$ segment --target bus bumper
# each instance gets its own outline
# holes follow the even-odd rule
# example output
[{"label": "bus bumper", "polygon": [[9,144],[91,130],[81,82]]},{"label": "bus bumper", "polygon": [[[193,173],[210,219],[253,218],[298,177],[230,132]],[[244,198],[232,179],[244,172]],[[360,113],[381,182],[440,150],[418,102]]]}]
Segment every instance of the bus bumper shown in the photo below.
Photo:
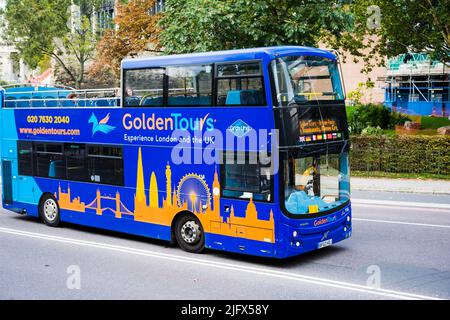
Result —
[{"label": "bus bumper", "polygon": [[290,257],[331,246],[343,240],[350,238],[352,234],[352,219],[350,206],[348,206],[335,216],[339,216],[336,221],[319,227],[302,228],[298,226],[281,223],[278,226],[279,237],[277,257],[282,258]]}]

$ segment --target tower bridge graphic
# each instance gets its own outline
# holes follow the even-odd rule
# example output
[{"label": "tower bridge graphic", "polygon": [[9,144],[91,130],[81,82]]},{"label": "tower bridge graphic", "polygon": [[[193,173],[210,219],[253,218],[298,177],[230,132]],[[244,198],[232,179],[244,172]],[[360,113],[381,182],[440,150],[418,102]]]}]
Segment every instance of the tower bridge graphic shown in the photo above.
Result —
[{"label": "tower bridge graphic", "polygon": [[[80,201],[80,197],[77,197],[71,200],[71,193],[70,184],[68,184],[67,192],[62,191],[61,185],[59,185],[57,195],[55,192],[55,196],[58,200],[60,208],[75,211],[82,212],[86,212],[86,209],[94,210],[97,215],[101,215],[108,211],[114,213],[116,218],[122,218],[122,215],[127,215],[134,216],[134,213],[128,209],[120,199],[120,193],[117,191],[114,197],[110,195],[101,195],[100,189],[97,189],[96,196],[90,203],[86,205],[85,203]],[[114,207],[102,207],[102,200],[107,200],[112,201],[115,203]]]},{"label": "tower bridge graphic", "polygon": [[[87,204],[81,201],[80,197],[72,197],[69,184],[65,193],[59,184],[55,197],[58,201],[60,208],[88,214],[92,211],[98,216],[102,216],[107,212],[113,213],[115,218],[120,219],[127,216],[139,222],[162,225],[170,227],[175,216],[182,211],[192,211],[200,221],[205,232],[234,237],[274,243],[275,239],[273,213],[270,209],[268,220],[259,219],[256,205],[250,197],[244,216],[236,216],[234,206],[230,207],[230,215],[225,218],[220,214],[220,207],[221,199],[220,184],[217,169],[214,174],[214,179],[211,185],[213,191],[211,196],[209,186],[203,177],[190,173],[181,178],[177,189],[172,183],[172,174],[171,167],[168,162],[165,169],[166,187],[165,196],[160,203],[160,193],[155,170],[151,173],[150,182],[147,189],[144,180],[144,170],[141,147],[138,151],[136,185],[133,210],[128,209],[122,201],[119,190],[113,195],[102,194],[100,188],[97,189],[95,198]],[[187,177],[198,179],[200,185],[204,185],[207,189],[206,196],[196,194],[195,190],[185,190],[179,186]]]},{"label": "tower bridge graphic", "polygon": [[[105,211],[110,211],[114,213],[116,218],[122,218],[123,214],[127,215],[134,216],[134,213],[127,208],[123,203],[120,198],[120,193],[117,191],[114,197],[105,195],[101,195],[101,191],[97,188],[96,197],[92,202],[85,206],[88,209],[94,209],[97,215],[102,215]],[[115,201],[115,208],[110,207],[102,208],[102,199],[105,200]]]}]

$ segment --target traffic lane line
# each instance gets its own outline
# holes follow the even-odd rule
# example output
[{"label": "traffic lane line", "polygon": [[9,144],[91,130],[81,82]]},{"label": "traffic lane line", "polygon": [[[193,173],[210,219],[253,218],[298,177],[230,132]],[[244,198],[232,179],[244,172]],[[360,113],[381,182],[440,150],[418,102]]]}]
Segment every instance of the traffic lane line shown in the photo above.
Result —
[{"label": "traffic lane line", "polygon": [[202,259],[163,253],[153,251],[89,241],[75,239],[36,233],[7,228],[0,228],[0,232],[20,236],[74,245],[90,247],[107,250],[161,259],[219,269],[229,270],[257,275],[267,276],[306,283],[357,292],[398,299],[413,300],[442,300],[439,298],[392,290],[377,288],[344,282],[309,276],[293,273],[279,271],[268,269],[214,261],[207,259]]},{"label": "traffic lane line", "polygon": [[401,201],[379,200],[353,198],[352,197],[351,203],[355,205],[382,206],[396,207],[405,208],[418,208],[437,209],[450,210],[450,204],[442,203],[431,203],[419,202]]},{"label": "traffic lane line", "polygon": [[407,222],[391,220],[384,220],[372,219],[358,218],[354,218],[351,220],[356,221],[370,222],[381,223],[395,224],[406,225],[422,226],[426,227],[445,228],[450,229],[450,225],[443,225],[429,224],[423,223]]},{"label": "traffic lane line", "polygon": [[388,208],[393,210],[394,211],[417,211],[426,212],[443,213],[448,214],[450,213],[450,209],[428,208],[415,206],[411,207],[396,206],[390,205],[384,204],[386,205],[377,204],[379,205],[371,204],[352,204],[353,209],[354,208],[359,208],[384,209]]}]

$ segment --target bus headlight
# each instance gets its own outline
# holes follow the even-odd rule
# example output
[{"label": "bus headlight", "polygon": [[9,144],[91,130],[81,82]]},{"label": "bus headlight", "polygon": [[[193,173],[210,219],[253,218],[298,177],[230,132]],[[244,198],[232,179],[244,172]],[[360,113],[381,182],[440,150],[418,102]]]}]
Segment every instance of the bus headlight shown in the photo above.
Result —
[{"label": "bus headlight", "polygon": [[347,222],[350,222],[351,219],[350,216],[351,215],[347,216]]},{"label": "bus headlight", "polygon": [[293,236],[295,239],[298,235],[297,231],[293,231]]}]

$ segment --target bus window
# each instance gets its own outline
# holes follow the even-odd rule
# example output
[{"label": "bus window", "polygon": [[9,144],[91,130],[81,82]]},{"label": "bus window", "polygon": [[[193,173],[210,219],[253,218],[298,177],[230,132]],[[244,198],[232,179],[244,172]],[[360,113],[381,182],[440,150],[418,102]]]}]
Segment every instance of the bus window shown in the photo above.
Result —
[{"label": "bus window", "polygon": [[41,177],[62,179],[66,179],[65,161],[62,148],[62,144],[54,143],[35,143],[35,160],[36,176]]},{"label": "bus window", "polygon": [[18,169],[19,175],[30,176],[34,175],[33,174],[33,144],[32,142],[22,141],[18,141],[17,143],[18,155]]},{"label": "bus window", "polygon": [[88,146],[88,172],[90,182],[105,184],[116,185],[122,186],[124,182],[123,173],[123,153],[121,147],[107,146]]},{"label": "bus window", "polygon": [[168,92],[168,106],[211,106],[212,102],[212,66],[208,65],[199,66],[193,66],[171,67],[167,68],[168,81],[169,85]]},{"label": "bus window", "polygon": [[[243,199],[249,199],[251,198],[256,201],[272,201],[271,192],[272,194],[272,177],[270,167],[270,165],[262,165],[258,162],[249,161],[250,156],[246,155],[245,163],[241,164],[236,158],[230,163],[226,162],[222,167],[223,184],[222,187],[224,197]],[[257,159],[255,155],[255,160]]]},{"label": "bus window", "polygon": [[262,106],[266,104],[261,66],[259,62],[249,62],[247,63],[230,63],[217,65],[217,106]]},{"label": "bus window", "polygon": [[304,104],[309,101],[334,100],[344,100],[344,96],[341,83],[337,62],[327,58],[307,56],[287,56],[273,61],[271,65],[277,97],[279,107],[295,104]]},{"label": "bus window", "polygon": [[241,76],[262,76],[261,66],[259,62],[238,62],[240,63],[235,63],[217,64],[217,77],[222,78],[220,77]]},{"label": "bus window", "polygon": [[128,70],[124,72],[124,107],[135,107],[139,106],[148,107],[163,107],[164,72],[164,68],[153,68],[151,69],[144,69]]},{"label": "bus window", "polygon": [[86,146],[82,144],[65,144],[65,153],[67,169],[67,179],[75,181],[88,181],[88,175],[86,159]]},{"label": "bus window", "polygon": [[326,153],[316,152],[310,155],[295,155],[284,161],[285,192],[285,207],[290,214],[299,215],[305,215],[324,212],[338,207],[348,201],[350,196],[349,181],[348,155],[346,152],[338,153]]}]

